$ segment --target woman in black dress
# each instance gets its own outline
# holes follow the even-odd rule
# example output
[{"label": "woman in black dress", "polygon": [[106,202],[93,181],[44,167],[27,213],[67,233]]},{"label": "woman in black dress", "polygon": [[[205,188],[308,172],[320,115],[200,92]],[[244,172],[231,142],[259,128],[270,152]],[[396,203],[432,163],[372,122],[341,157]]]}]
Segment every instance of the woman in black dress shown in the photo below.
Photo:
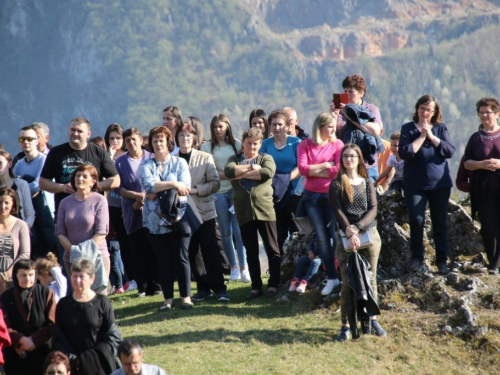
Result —
[{"label": "woman in black dress", "polygon": [[71,264],[71,284],[74,292],[70,295],[63,298],[58,303],[56,313],[56,323],[53,333],[53,343],[54,349],[61,351],[71,359],[72,374],[107,375],[117,369],[116,350],[121,340],[121,334],[115,324],[115,318],[111,303],[107,297],[92,291],[91,286],[94,281],[95,273],[95,268],[92,262],[85,258],[81,258]]},{"label": "woman in black dress", "polygon": [[13,346],[3,348],[5,363],[4,367],[6,375],[15,374],[43,374],[43,364],[46,356],[51,350],[50,340],[55,318],[56,303],[52,291],[47,287],[36,283],[36,263],[29,259],[21,259],[13,266],[13,277],[14,287],[3,293],[0,299],[1,307]]}]

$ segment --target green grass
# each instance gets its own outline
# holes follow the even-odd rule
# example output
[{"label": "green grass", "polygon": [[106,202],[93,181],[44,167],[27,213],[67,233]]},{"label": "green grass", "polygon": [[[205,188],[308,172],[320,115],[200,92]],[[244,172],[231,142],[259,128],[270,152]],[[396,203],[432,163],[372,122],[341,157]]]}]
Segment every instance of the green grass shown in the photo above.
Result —
[{"label": "green grass", "polygon": [[[169,375],[186,374],[406,374],[478,374],[499,373],[500,355],[480,348],[475,348],[473,344],[452,336],[442,335],[439,328],[445,323],[445,317],[437,314],[426,312],[409,303],[405,303],[393,310],[383,310],[380,319],[381,325],[387,330],[389,337],[385,339],[369,336],[339,344],[333,340],[340,326],[340,314],[336,300],[329,307],[317,308],[318,292],[308,292],[303,295],[281,291],[278,297],[270,300],[263,297],[248,303],[243,301],[251,286],[241,283],[229,283],[228,290],[231,299],[230,303],[218,303],[212,298],[195,304],[195,309],[183,312],[180,307],[171,311],[158,311],[162,301],[162,296],[135,298],[136,291],[110,297],[124,337],[137,339],[144,348],[144,362],[157,364],[165,369]],[[173,302],[180,306],[180,297]]]}]

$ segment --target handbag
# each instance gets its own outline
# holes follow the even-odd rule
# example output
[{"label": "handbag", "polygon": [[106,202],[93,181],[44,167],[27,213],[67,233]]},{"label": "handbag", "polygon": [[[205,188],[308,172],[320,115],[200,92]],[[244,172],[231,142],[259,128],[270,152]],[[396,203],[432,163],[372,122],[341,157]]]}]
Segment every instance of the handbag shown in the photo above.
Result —
[{"label": "handbag", "polygon": [[[373,245],[373,239],[372,234],[370,229],[369,229],[365,231],[361,231],[357,234],[360,240],[360,245],[358,249],[356,250],[360,250],[368,247],[372,245]],[[346,236],[345,232],[341,230],[339,230],[340,235],[342,240],[343,246],[345,251],[352,251],[349,247],[348,239]]]}]

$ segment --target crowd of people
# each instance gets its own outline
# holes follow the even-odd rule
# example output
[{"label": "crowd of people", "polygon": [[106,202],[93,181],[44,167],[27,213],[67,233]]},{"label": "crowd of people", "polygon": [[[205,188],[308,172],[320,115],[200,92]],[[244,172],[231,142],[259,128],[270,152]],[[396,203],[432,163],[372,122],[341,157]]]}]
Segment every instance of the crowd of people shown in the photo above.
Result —
[{"label": "crowd of people", "polygon": [[[135,128],[124,129],[118,124],[111,124],[102,137],[91,137],[91,123],[81,116],[70,120],[67,143],[51,147],[48,126],[40,122],[21,128],[18,139],[21,152],[13,158],[4,150],[0,150],[0,304],[5,322],[0,328],[5,374],[140,374],[143,351],[136,342],[122,339],[108,295],[137,289],[137,297],[163,294],[162,311],[174,309],[174,282],[178,282],[182,310],[193,309],[194,303],[211,297],[222,303],[230,300],[224,275],[226,265],[230,280],[251,284],[246,301],[264,296],[259,249],[259,234],[268,260],[267,299],[277,295],[280,287],[280,265],[286,238],[301,229],[313,234],[307,252],[299,260],[288,291],[303,293],[322,264],[327,274],[322,295],[341,291],[341,325],[337,341],[358,337],[357,319],[363,334],[388,335],[378,322],[377,266],[382,244],[377,229],[377,195],[396,192],[402,195],[401,204],[409,211],[412,257],[407,270],[416,271],[424,264],[423,238],[425,211],[429,204],[436,250],[435,263],[441,275],[449,273],[446,219],[447,205],[453,183],[447,161],[455,151],[437,99],[427,94],[417,99],[411,120],[390,136],[390,142],[380,139],[384,129],[379,109],[365,100],[366,82],[359,74],[346,77],[342,84],[348,103],[331,103],[329,111],[318,114],[313,123],[310,137],[299,127],[297,113],[290,107],[274,110],[269,115],[262,109],[251,110],[248,127],[238,140],[225,114],[213,115],[206,140],[202,122],[195,116],[184,117],[177,106],[167,106],[163,111],[163,125],[152,128],[146,136]],[[497,274],[500,266],[499,216],[500,152],[499,101],[484,97],[475,106],[482,125],[470,138],[461,163],[456,186],[471,193],[473,215],[478,213],[490,274]],[[162,370],[150,365],[142,365],[143,374],[162,374]],[[191,292],[192,277],[198,286],[195,294]]]}]

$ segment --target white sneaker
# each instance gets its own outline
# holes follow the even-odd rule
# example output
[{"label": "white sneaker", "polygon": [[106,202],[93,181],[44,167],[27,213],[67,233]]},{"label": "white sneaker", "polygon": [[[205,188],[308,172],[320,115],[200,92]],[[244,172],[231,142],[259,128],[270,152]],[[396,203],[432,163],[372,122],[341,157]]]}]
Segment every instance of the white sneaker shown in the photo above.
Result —
[{"label": "white sneaker", "polygon": [[337,279],[328,279],[325,286],[322,291],[321,293],[322,295],[326,295],[330,294],[333,290],[337,289],[341,284],[339,280]]},{"label": "white sneaker", "polygon": [[229,281],[237,281],[240,277],[240,272],[238,268],[239,267],[233,267],[230,274]]},{"label": "white sneaker", "polygon": [[250,274],[249,273],[248,269],[243,269],[245,270],[241,270],[241,281],[245,283],[247,283],[251,282]]},{"label": "white sneaker", "polygon": [[137,284],[135,280],[131,280],[130,282],[129,280],[129,285],[127,291],[132,291],[137,289],[138,288]]}]

